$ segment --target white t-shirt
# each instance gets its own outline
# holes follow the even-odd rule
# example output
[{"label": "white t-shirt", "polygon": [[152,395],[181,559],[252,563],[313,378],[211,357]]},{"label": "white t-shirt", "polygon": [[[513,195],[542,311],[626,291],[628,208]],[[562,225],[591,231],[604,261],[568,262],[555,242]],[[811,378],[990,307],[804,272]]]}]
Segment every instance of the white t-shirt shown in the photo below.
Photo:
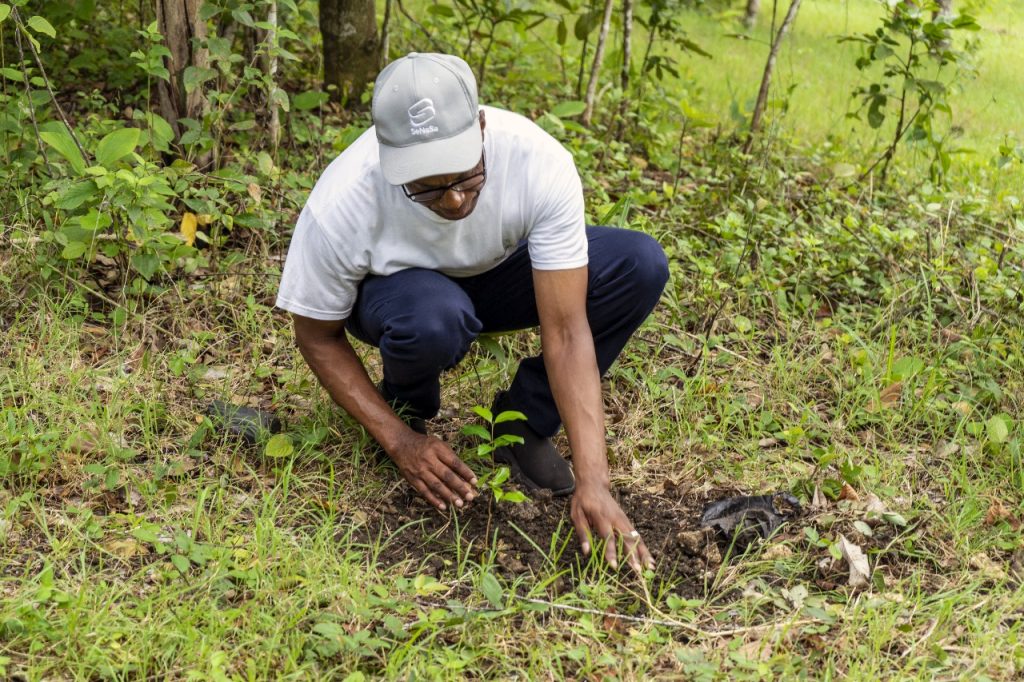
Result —
[{"label": "white t-shirt", "polygon": [[532,268],[552,270],[578,268],[588,263],[582,185],[571,154],[548,134],[524,116],[491,107],[482,107],[485,112],[484,150],[487,178],[474,211],[464,220],[450,221],[405,197],[402,187],[388,184],[380,171],[378,144],[372,127],[331,163],[319,179],[299,217],[291,241],[276,302],[281,309],[319,320],[347,320],[355,303],[358,285],[367,274],[388,275],[409,268],[428,268],[457,278],[483,273],[505,260],[523,239],[527,239]]}]

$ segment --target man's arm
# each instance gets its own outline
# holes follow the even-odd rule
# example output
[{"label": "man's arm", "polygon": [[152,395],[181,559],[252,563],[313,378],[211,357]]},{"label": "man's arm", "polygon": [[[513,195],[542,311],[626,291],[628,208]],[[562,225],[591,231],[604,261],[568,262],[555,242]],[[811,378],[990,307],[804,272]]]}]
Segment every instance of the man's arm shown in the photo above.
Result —
[{"label": "man's arm", "polygon": [[615,567],[617,536],[622,538],[630,565],[639,572],[642,567],[653,568],[653,559],[628,518],[611,495],[605,444],[605,428],[600,379],[592,335],[586,315],[587,268],[533,272],[545,364],[554,398],[567,433],[573,457],[577,483],[571,506],[571,515],[586,554],[590,551],[590,533],[605,539],[606,559]]},{"label": "man's arm", "polygon": [[410,484],[434,506],[444,512],[447,502],[460,508],[475,497],[476,476],[445,443],[437,438],[416,433],[398,417],[374,386],[345,334],[345,321],[323,321],[293,314],[294,329],[298,348],[315,375],[334,400],[360,423],[380,443]]}]

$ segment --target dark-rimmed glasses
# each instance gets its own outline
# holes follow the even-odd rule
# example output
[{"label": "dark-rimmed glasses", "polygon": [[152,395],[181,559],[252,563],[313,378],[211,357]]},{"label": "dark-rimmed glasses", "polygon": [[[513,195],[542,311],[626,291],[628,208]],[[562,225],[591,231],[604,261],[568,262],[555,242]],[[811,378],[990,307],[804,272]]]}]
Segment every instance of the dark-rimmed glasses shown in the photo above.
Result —
[{"label": "dark-rimmed glasses", "polygon": [[486,179],[486,167],[485,158],[481,155],[481,170],[477,173],[444,186],[410,193],[406,185],[401,185],[406,197],[417,203],[428,204],[435,202],[442,198],[448,191],[465,192],[479,191]]}]

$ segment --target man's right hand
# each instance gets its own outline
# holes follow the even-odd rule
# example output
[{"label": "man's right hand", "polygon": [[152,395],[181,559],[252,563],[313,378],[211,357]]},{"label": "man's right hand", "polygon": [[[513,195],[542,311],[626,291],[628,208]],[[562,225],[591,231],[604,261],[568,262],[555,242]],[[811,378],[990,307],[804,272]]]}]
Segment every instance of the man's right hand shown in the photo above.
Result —
[{"label": "man's right hand", "polygon": [[448,445],[436,437],[419,434],[409,429],[409,434],[404,438],[388,453],[406,480],[432,505],[440,511],[446,511],[448,503],[460,508],[476,497],[476,476]]},{"label": "man's right hand", "polygon": [[449,503],[460,508],[476,497],[476,478],[472,471],[458,458],[449,446],[437,438],[417,433],[402,423],[371,382],[362,363],[346,337],[345,320],[323,321],[293,314],[297,344],[303,356],[316,376],[334,400],[360,423],[381,443],[408,482],[432,505],[443,512]]}]

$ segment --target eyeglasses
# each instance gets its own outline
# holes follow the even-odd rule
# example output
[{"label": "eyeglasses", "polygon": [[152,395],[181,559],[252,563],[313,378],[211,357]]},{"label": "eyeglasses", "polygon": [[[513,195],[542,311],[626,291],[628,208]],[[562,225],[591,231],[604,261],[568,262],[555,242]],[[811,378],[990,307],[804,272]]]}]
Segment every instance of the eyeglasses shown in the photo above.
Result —
[{"label": "eyeglasses", "polygon": [[465,192],[479,191],[486,179],[486,166],[484,157],[481,156],[481,170],[468,177],[456,181],[447,185],[416,192],[410,192],[405,184],[402,187],[406,197],[417,203],[430,204],[442,198],[448,191]]}]

